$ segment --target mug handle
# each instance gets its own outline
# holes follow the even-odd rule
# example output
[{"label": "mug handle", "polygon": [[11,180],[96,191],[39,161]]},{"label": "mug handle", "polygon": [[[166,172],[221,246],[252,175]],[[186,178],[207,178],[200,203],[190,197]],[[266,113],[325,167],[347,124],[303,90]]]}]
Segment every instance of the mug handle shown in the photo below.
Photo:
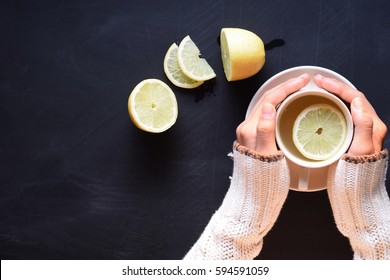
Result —
[{"label": "mug handle", "polygon": [[[311,169],[306,167],[299,167],[298,186],[298,190],[303,191],[308,191],[309,185],[310,173]],[[324,92],[328,92],[327,91],[323,89],[318,87],[315,83],[313,77],[311,76],[309,81],[307,85],[299,90],[298,92],[306,91],[311,90]]]},{"label": "mug handle", "polygon": [[301,191],[307,191],[309,186],[310,170],[311,172],[310,168],[304,167],[300,167],[299,171],[298,188]]}]

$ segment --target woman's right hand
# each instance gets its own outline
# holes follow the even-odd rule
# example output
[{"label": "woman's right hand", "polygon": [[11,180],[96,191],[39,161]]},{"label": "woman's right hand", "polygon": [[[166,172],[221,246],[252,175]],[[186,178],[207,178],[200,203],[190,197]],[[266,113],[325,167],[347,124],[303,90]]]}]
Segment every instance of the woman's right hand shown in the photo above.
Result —
[{"label": "woman's right hand", "polygon": [[289,95],[297,91],[303,87],[309,82],[310,78],[308,74],[304,74],[300,76],[289,80],[265,92],[256,104],[247,119],[244,121],[237,127],[236,132],[238,143],[250,149],[262,154],[275,154],[277,150],[275,135],[276,111],[275,107]]}]

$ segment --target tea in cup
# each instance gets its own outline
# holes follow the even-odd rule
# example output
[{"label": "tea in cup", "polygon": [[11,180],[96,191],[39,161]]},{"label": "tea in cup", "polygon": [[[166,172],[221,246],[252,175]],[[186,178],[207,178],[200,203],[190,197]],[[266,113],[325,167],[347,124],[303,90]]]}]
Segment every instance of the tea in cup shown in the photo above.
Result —
[{"label": "tea in cup", "polygon": [[333,94],[319,88],[315,89],[305,89],[292,94],[285,99],[277,108],[276,123],[276,140],[280,149],[290,161],[301,167],[299,178],[299,184],[303,189],[308,183],[310,173],[310,169],[326,167],[339,159],[348,149],[351,143],[353,136],[353,123],[350,111],[343,101]]}]

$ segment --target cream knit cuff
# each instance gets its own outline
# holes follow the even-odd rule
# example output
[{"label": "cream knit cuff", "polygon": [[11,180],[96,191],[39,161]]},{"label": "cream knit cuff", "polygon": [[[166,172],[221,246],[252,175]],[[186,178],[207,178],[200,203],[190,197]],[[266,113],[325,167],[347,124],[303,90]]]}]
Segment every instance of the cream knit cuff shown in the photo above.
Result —
[{"label": "cream knit cuff", "polygon": [[355,255],[354,259],[390,259],[390,202],[389,197],[386,191],[385,182],[388,160],[388,152],[386,150],[371,156],[354,157],[346,155],[338,162],[330,167],[328,179],[328,193],[332,208],[336,224],[341,233],[348,237]]},{"label": "cream knit cuff", "polygon": [[235,142],[233,149],[233,154],[230,154],[234,160],[233,175],[231,179],[231,185],[222,205],[219,211],[222,216],[232,218],[235,220],[253,227],[258,227],[258,230],[262,231],[269,225],[274,223],[288,194],[290,178],[286,160],[282,153],[278,153],[273,155],[263,155],[249,149]]},{"label": "cream knit cuff", "polygon": [[289,174],[287,164],[284,156],[280,154],[276,155],[263,156],[240,145],[236,142],[231,155],[234,161],[233,173],[230,186],[221,206],[213,216],[199,239],[187,254],[184,259],[253,259],[258,255],[262,247],[264,237],[276,221],[289,190]]}]

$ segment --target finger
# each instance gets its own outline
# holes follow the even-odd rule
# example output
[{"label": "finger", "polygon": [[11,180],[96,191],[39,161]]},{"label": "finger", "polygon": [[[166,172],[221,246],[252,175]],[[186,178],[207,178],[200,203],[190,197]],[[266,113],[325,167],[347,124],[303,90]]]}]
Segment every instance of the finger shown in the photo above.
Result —
[{"label": "finger", "polygon": [[355,89],[335,79],[325,77],[321,75],[317,74],[318,75],[315,75],[313,79],[316,84],[320,87],[323,88],[328,91],[337,95],[346,102],[351,103],[354,98],[359,97],[364,97],[363,93],[362,93]]},{"label": "finger", "polygon": [[374,154],[375,150],[373,142],[373,120],[368,113],[364,112],[364,106],[363,101],[361,97],[357,97],[352,101],[351,112],[354,124],[355,124],[355,134],[351,145],[349,149],[348,153],[355,156],[367,155]]},{"label": "finger", "polygon": [[310,79],[309,75],[305,73],[298,77],[289,80],[264,93],[257,103],[254,107],[247,119],[254,118],[258,120],[261,113],[261,108],[263,103],[265,102],[273,104],[275,106],[281,102],[290,94],[297,91],[303,87],[308,83]]},{"label": "finger", "polygon": [[310,79],[309,75],[305,73],[298,77],[289,80],[264,93],[260,100],[256,104],[248,117],[244,122],[240,124],[236,131],[237,139],[240,144],[244,145],[249,148],[254,149],[256,148],[256,128],[259,121],[264,100],[266,98],[275,106],[286,98],[290,94],[297,91],[308,83]]},{"label": "finger", "polygon": [[271,103],[271,104],[275,106],[279,104],[281,102],[289,95],[297,91],[306,85],[307,85],[310,80],[310,76],[306,73],[303,74],[296,78],[291,79],[272,89],[266,92],[263,97],[263,102]]},{"label": "finger", "polygon": [[272,104],[268,103],[264,103],[261,109],[261,115],[258,122],[256,132],[256,151],[257,151],[263,154],[274,154],[277,150],[275,139],[275,120],[276,112],[275,108]]},{"label": "finger", "polygon": [[324,88],[324,89],[337,95],[346,102],[350,103],[357,97],[361,98],[363,105],[363,111],[369,115],[373,121],[373,140],[374,148],[376,152],[381,151],[383,144],[387,131],[387,127],[382,121],[377,114],[375,110],[363,93],[335,79],[327,78],[320,75],[314,75],[314,82],[320,87]]}]

